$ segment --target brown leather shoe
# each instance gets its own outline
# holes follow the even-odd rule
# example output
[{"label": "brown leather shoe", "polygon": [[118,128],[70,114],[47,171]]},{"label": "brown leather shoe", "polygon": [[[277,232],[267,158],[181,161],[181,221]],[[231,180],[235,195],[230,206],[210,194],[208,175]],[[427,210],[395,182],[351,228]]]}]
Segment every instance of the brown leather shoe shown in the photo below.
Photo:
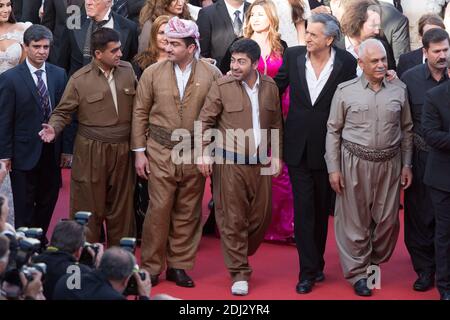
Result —
[{"label": "brown leather shoe", "polygon": [[192,279],[187,274],[183,269],[168,268],[166,272],[166,279],[169,281],[175,282],[177,286],[184,287],[194,287],[195,285]]}]

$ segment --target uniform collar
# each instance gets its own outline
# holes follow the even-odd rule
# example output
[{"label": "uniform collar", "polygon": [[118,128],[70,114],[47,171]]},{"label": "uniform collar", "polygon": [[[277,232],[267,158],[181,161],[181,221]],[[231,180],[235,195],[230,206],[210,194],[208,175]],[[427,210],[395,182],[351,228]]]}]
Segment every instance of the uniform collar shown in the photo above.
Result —
[{"label": "uniform collar", "polygon": [[[364,73],[363,73],[360,78],[361,78],[360,80],[363,87],[365,89],[369,86],[369,82],[365,76]],[[386,87],[387,86],[387,82],[386,78],[387,77],[383,78],[382,83],[382,87]]]}]

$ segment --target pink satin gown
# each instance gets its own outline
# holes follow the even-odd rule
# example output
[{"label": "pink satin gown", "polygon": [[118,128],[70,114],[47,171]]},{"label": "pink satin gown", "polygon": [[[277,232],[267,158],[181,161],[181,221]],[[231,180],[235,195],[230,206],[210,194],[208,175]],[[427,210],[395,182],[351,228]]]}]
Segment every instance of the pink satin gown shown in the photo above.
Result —
[{"label": "pink satin gown", "polygon": [[[280,176],[272,178],[272,220],[265,236],[265,240],[288,242],[293,242],[294,234],[294,220],[293,197],[292,190],[287,167],[284,163]],[[258,70],[262,73],[274,78],[282,64],[282,57],[277,57],[272,55],[265,60],[261,56],[258,68]],[[287,115],[289,107],[289,87],[282,98],[282,108],[283,118],[285,119]]]}]

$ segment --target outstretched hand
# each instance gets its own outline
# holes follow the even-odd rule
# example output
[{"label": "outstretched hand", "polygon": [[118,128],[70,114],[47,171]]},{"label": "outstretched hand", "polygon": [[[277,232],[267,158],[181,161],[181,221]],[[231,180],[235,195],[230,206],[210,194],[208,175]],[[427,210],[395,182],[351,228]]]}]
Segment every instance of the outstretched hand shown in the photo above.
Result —
[{"label": "outstretched hand", "polygon": [[53,141],[55,138],[56,134],[54,129],[51,125],[47,124],[42,124],[43,129],[39,132],[39,135],[41,138],[45,143],[49,143]]}]

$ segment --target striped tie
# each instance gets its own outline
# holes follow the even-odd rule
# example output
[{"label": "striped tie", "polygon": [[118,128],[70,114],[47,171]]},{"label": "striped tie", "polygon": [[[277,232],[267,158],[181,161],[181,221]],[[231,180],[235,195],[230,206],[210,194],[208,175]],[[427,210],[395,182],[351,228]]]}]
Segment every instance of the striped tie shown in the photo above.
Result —
[{"label": "striped tie", "polygon": [[44,121],[47,122],[50,116],[51,111],[50,107],[49,94],[46,86],[42,78],[43,70],[36,70],[35,73],[38,79],[37,87],[40,100],[41,108],[42,112],[44,116]]}]

